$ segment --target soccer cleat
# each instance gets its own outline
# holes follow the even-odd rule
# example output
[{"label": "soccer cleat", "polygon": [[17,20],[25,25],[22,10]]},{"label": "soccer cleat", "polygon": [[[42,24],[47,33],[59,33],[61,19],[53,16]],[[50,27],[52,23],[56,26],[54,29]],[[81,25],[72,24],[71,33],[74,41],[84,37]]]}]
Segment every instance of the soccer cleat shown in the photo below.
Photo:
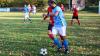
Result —
[{"label": "soccer cleat", "polygon": [[58,48],[57,51],[57,52],[61,52],[62,50],[62,48]]},{"label": "soccer cleat", "polygon": [[52,41],[51,43],[48,44],[53,48],[56,46]]},{"label": "soccer cleat", "polygon": [[32,21],[29,22],[32,23]]},{"label": "soccer cleat", "polygon": [[69,53],[68,48],[64,50],[64,53],[67,54]]}]

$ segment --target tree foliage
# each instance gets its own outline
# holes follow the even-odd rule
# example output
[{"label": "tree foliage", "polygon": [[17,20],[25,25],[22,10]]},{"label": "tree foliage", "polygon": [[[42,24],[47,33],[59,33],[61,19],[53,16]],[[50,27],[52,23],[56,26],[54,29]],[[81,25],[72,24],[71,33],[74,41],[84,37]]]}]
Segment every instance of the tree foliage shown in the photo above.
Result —
[{"label": "tree foliage", "polygon": [[[34,4],[39,7],[44,6],[48,4],[48,0],[0,0],[0,7],[22,7],[23,6],[25,2],[27,2],[31,4]],[[94,6],[98,5],[98,1],[100,0],[85,0],[86,2],[86,6]],[[68,4],[69,2],[69,0],[54,0],[57,2],[62,2],[64,4]],[[16,6],[16,4],[17,4],[17,5]]]}]

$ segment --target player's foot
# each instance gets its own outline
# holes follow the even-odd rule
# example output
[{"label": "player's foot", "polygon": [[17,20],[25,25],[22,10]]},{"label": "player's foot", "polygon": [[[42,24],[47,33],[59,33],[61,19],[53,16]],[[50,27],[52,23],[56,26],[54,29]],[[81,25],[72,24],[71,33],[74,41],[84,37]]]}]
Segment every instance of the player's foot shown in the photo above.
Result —
[{"label": "player's foot", "polygon": [[52,42],[51,41],[50,46],[54,48],[56,45]]},{"label": "player's foot", "polygon": [[67,54],[69,53],[68,48],[64,50],[64,53]]},{"label": "player's foot", "polygon": [[29,22],[32,23],[32,21]]},{"label": "player's foot", "polygon": [[24,23],[26,23],[25,20]]},{"label": "player's foot", "polygon": [[61,52],[62,50],[62,48],[58,48],[57,51],[57,52]]}]

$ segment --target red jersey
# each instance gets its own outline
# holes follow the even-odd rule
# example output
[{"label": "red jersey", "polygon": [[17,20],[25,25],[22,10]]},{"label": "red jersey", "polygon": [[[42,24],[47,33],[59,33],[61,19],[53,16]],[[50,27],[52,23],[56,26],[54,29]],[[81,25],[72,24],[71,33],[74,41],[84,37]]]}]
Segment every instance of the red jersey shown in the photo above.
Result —
[{"label": "red jersey", "polygon": [[78,10],[75,8],[73,8],[73,16],[78,16]]},{"label": "red jersey", "polygon": [[[50,20],[49,23],[53,25],[54,23],[53,16],[50,16]],[[50,13],[52,12],[52,7],[49,6],[47,11]]]}]

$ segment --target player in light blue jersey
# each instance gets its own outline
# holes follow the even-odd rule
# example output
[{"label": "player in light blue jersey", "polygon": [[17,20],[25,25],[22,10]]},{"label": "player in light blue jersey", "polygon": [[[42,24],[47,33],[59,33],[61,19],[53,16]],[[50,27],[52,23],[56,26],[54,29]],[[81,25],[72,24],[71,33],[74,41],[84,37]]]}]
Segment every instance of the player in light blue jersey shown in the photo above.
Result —
[{"label": "player in light blue jersey", "polygon": [[28,19],[30,22],[31,23],[32,22],[30,18],[29,17],[29,12],[28,5],[25,4],[24,7],[24,21],[25,23]]},{"label": "player in light blue jersey", "polygon": [[[66,54],[68,50],[68,42],[65,37],[66,37],[66,28],[67,26],[66,21],[64,17],[64,15],[62,10],[58,5],[57,7],[54,1],[52,2],[51,3],[52,9],[53,7],[52,13],[48,14],[52,16],[53,16],[54,21],[54,25],[52,29],[52,33],[54,36],[54,41],[57,46],[58,46],[58,50],[59,52],[62,48],[63,45],[65,49],[64,50]],[[62,36],[62,41],[61,41],[57,38],[56,37],[57,34]]]}]

